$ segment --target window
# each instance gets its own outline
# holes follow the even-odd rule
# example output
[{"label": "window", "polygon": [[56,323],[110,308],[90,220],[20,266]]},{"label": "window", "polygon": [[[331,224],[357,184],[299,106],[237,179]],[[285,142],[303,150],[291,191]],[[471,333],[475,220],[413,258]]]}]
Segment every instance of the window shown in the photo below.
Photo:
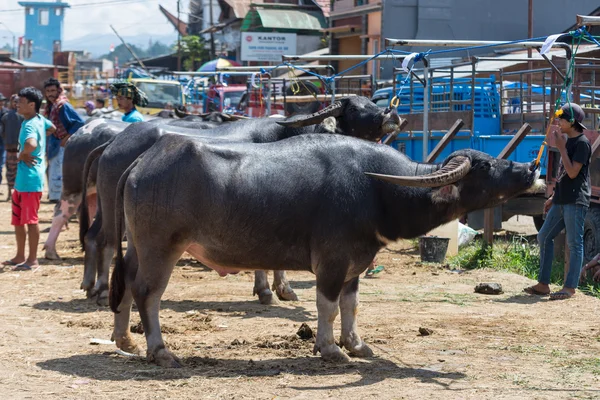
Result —
[{"label": "window", "polygon": [[34,9],[29,7],[26,7],[25,11],[26,15],[34,15]]},{"label": "window", "polygon": [[61,14],[61,8],[55,8],[55,14],[56,16],[60,16]]},{"label": "window", "polygon": [[39,12],[39,25],[42,26],[47,26],[49,23],[49,10],[47,9],[40,9]]}]

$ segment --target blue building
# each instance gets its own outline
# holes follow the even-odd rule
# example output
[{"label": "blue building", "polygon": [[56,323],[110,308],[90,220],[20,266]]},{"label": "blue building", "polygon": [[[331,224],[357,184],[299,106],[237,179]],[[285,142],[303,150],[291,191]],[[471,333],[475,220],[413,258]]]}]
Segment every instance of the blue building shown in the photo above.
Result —
[{"label": "blue building", "polygon": [[30,1],[23,1],[18,3],[25,8],[25,34],[23,41],[20,45],[20,54],[22,59],[29,61],[45,64],[53,64],[53,53],[57,51],[61,51],[61,46],[63,30],[63,23],[65,8],[70,7],[68,3],[61,2],[61,0],[57,0],[54,2]]}]

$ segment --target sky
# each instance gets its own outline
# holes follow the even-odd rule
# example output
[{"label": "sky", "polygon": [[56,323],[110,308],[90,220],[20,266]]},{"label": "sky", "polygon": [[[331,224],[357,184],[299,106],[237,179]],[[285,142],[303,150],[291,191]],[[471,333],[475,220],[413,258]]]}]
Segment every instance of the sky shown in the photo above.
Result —
[{"label": "sky", "polygon": [[[151,36],[162,36],[171,34],[176,37],[175,29],[158,9],[159,4],[175,15],[177,10],[177,0],[65,0],[72,8],[66,9],[64,23],[63,41],[72,41],[77,38],[92,34],[114,34],[109,25],[113,25],[121,36],[130,36],[144,34]],[[24,35],[24,8],[17,3],[21,0],[0,0],[0,47],[7,43],[12,43],[11,31],[18,37]],[[181,18],[186,22],[189,9],[189,0],[180,0]],[[54,3],[56,0],[35,0]],[[116,45],[119,41],[115,36]]]}]

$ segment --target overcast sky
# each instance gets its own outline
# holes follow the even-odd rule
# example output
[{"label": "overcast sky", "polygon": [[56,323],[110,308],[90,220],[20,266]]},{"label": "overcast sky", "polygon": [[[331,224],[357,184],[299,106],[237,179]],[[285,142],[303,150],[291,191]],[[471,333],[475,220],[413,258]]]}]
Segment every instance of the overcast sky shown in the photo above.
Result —
[{"label": "overcast sky", "polygon": [[[64,24],[63,41],[72,40],[90,34],[98,34],[113,33],[109,26],[111,23],[122,36],[145,34],[149,36],[175,34],[175,30],[158,8],[159,3],[176,16],[177,0],[65,0],[72,8],[66,9]],[[0,0],[0,45],[12,42],[12,36],[6,33],[6,27],[18,37],[24,35],[24,8],[17,3],[21,0]],[[181,0],[180,4],[181,18],[186,22],[189,9],[189,0]],[[53,4],[56,0],[44,0]]]}]

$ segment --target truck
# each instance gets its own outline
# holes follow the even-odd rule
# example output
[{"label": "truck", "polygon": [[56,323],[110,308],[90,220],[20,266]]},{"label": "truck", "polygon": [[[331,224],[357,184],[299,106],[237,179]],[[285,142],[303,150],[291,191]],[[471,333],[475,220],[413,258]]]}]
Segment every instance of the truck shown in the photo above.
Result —
[{"label": "truck", "polygon": [[[509,142],[524,122],[530,124],[532,128],[530,132],[516,148],[508,159],[525,163],[534,160],[545,142],[548,125],[553,123],[553,108],[558,98],[559,105],[567,100],[560,74],[553,68],[539,68],[511,71],[499,69],[492,71],[478,71],[473,67],[470,74],[458,65],[430,68],[428,83],[429,94],[428,111],[429,136],[428,151],[432,150],[456,120],[461,119],[464,125],[447,147],[432,161],[440,162],[452,152],[464,148],[472,148],[496,156]],[[403,71],[397,71],[392,86],[377,90],[372,97],[373,101],[381,107],[395,106],[401,117],[408,120],[406,131],[400,134],[391,145],[416,161],[423,161],[423,118],[425,94],[422,79],[417,76],[402,79]],[[510,200],[494,210],[495,230],[501,229],[501,223],[515,215],[532,216],[538,231],[543,223],[543,204],[551,192],[541,192],[531,195],[521,196]],[[589,83],[593,76],[587,59],[580,64],[576,62],[572,89],[573,101],[580,104],[591,103],[584,109],[595,114],[598,101]],[[593,206],[586,223],[586,257],[593,252],[600,252],[600,234],[594,235],[592,226],[600,229],[600,187],[594,186]],[[543,152],[541,160],[541,178],[548,180],[548,190],[552,190],[557,166],[556,151],[551,145]],[[483,228],[483,210],[467,215],[469,225],[475,229]],[[595,161],[593,174],[592,183],[600,186],[600,162]],[[590,119],[588,127],[592,127],[587,134],[592,143],[596,137],[597,121]],[[476,63],[477,59],[473,58],[472,63]]]}]

